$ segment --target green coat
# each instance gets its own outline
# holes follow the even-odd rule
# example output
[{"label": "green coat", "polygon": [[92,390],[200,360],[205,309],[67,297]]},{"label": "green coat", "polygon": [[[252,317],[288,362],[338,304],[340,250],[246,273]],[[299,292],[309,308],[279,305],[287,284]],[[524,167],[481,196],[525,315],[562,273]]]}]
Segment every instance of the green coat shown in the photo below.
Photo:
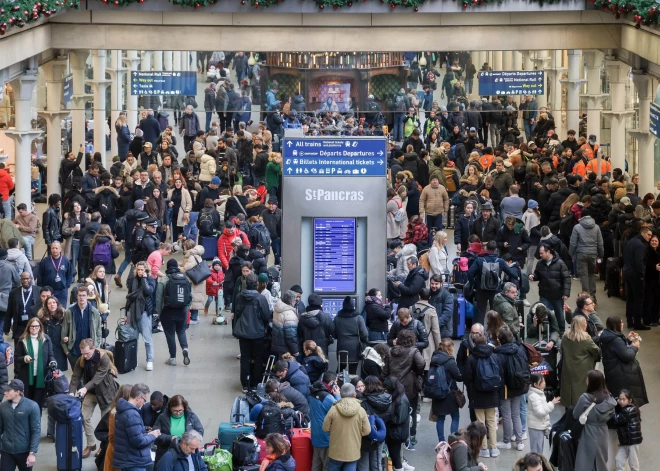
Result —
[{"label": "green coat", "polygon": [[562,340],[560,349],[562,357],[567,360],[563,362],[561,373],[561,387],[560,391],[561,401],[561,405],[568,408],[576,405],[580,397],[586,390],[586,379],[588,371],[593,370],[598,359],[600,351],[597,345],[590,339],[580,342],[576,342],[565,336]]},{"label": "green coat", "polygon": [[266,169],[265,180],[267,189],[274,187],[279,188],[281,178],[282,174],[282,165],[278,164],[273,161],[267,163]]},{"label": "green coat", "polygon": [[498,293],[494,298],[494,304],[493,309],[498,312],[504,323],[509,326],[514,336],[519,337],[520,333],[520,323],[518,313],[515,304],[515,300],[510,299],[502,293]]}]

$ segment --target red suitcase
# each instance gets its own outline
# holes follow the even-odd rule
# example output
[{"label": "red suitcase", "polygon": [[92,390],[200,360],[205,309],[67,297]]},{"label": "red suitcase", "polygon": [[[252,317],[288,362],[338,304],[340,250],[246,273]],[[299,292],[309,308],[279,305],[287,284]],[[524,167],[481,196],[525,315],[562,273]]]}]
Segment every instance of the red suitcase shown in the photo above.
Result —
[{"label": "red suitcase", "polygon": [[260,451],[257,463],[258,464],[262,463],[262,461],[266,458],[267,454],[266,448],[266,444],[264,440],[260,438],[257,438],[258,442],[260,446]]},{"label": "red suitcase", "polygon": [[311,429],[304,429],[294,428],[290,439],[291,443],[291,454],[296,462],[296,471],[309,471],[312,466],[313,450],[311,440]]}]

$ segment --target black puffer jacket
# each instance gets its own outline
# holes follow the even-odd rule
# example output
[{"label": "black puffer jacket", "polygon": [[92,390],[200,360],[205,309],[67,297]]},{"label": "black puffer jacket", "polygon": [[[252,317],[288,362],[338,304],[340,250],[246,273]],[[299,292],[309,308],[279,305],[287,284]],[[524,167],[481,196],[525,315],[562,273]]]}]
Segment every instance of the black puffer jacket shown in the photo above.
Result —
[{"label": "black puffer jacket", "polygon": [[394,346],[394,341],[397,337],[400,331],[405,330],[409,330],[415,333],[417,339],[416,346],[421,352],[429,346],[428,335],[423,323],[416,319],[412,319],[406,326],[402,325],[399,319],[396,319],[393,324],[388,334],[387,342],[390,346]]},{"label": "black puffer jacket", "polygon": [[264,273],[267,273],[268,270],[267,265],[267,261],[264,255],[261,251],[254,249],[250,249],[248,253],[248,259],[252,264],[254,273],[257,275]]},{"label": "black puffer jacket", "polygon": [[[527,256],[527,252],[530,245],[530,240],[527,232],[523,227],[519,227],[523,224],[517,221],[513,230],[504,225],[498,230],[496,237],[497,244],[501,257],[506,253],[510,254],[514,262],[518,262],[522,266],[524,266]],[[508,242],[508,246],[504,245]]]},{"label": "black puffer jacket", "polygon": [[368,334],[364,320],[355,310],[350,301],[343,303],[343,309],[338,312],[334,320],[334,324],[337,341],[337,351],[348,350],[349,362],[357,362],[364,347],[366,346],[368,339]]},{"label": "black puffer jacket", "polygon": [[429,277],[428,272],[420,266],[417,266],[410,271],[406,279],[402,284],[398,285],[398,288],[401,295],[399,299],[399,308],[406,307],[404,308],[409,308],[415,304],[419,299],[419,293],[423,287],[424,288]]},{"label": "black puffer jacket", "polygon": [[391,317],[392,309],[391,305],[383,305],[382,302],[378,302],[368,297],[365,300],[365,308],[367,316],[366,319],[366,325],[369,331],[378,332],[388,332],[388,321]]},{"label": "black puffer jacket", "polygon": [[521,356],[526,369],[529,370],[528,366],[528,360],[526,352],[523,346],[518,344],[514,341],[505,344],[495,348],[494,352],[500,365],[500,374],[502,378],[502,386],[499,390],[501,400],[518,397],[526,393],[529,388],[529,383],[521,388],[516,388],[508,387],[514,376],[521,372],[513,369],[513,355]]},{"label": "black puffer jacket", "polygon": [[618,396],[622,389],[626,389],[630,390],[635,400],[636,405],[640,407],[648,403],[648,398],[644,380],[641,368],[636,358],[638,350],[635,346],[629,345],[623,333],[605,329],[600,333],[600,343],[604,370],[607,388],[614,397]]},{"label": "black puffer jacket", "polygon": [[538,281],[539,296],[547,299],[554,300],[559,299],[563,296],[570,296],[571,284],[571,278],[569,269],[564,262],[557,256],[556,252],[553,251],[553,257],[549,264],[543,261],[539,261],[536,265],[534,273],[534,281]]},{"label": "black puffer jacket", "polygon": [[570,186],[565,188],[561,188],[556,192],[551,195],[546,207],[546,209],[550,215],[549,219],[549,223],[556,222],[560,221],[560,210],[561,206],[568,197],[573,193],[578,194],[577,188],[573,189]]},{"label": "black puffer jacket", "polygon": [[331,339],[335,333],[335,327],[333,321],[319,306],[307,306],[307,311],[299,317],[298,330],[298,337],[300,344],[300,352],[303,352],[303,344],[305,341],[312,340],[327,354]]},{"label": "black puffer jacket", "polygon": [[617,434],[620,446],[628,446],[641,444],[643,440],[642,436],[641,421],[640,413],[638,407],[632,404],[630,404],[622,408],[618,404],[608,424],[613,426],[617,429]]},{"label": "black puffer jacket", "polygon": [[[391,420],[393,411],[392,396],[383,390],[382,392],[363,394],[361,403],[362,407],[367,413],[369,415],[375,415],[381,418],[386,424]],[[377,445],[367,437],[362,437],[361,452],[369,452],[377,450]]]}]

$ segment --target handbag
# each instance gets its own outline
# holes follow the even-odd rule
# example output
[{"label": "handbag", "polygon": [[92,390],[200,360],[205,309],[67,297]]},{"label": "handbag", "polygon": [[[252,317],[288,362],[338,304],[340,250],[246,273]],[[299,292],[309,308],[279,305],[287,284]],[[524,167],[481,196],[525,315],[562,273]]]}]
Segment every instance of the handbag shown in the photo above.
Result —
[{"label": "handbag", "polygon": [[[466,403],[466,398],[464,392],[461,390],[455,389],[457,390],[452,390],[452,393],[459,409],[464,407]],[[464,390],[464,385],[463,388]]]},{"label": "handbag", "polygon": [[126,321],[123,317],[118,320],[118,324],[115,333],[116,340],[123,343],[138,339],[138,331],[128,323]]},{"label": "handbag", "polygon": [[580,415],[579,420],[580,424],[584,425],[587,422],[588,416],[592,409],[595,407],[596,403],[592,402],[584,412]]},{"label": "handbag", "polygon": [[203,282],[212,275],[209,267],[207,263],[200,258],[198,264],[192,268],[186,271],[186,274],[194,285],[197,285]]}]

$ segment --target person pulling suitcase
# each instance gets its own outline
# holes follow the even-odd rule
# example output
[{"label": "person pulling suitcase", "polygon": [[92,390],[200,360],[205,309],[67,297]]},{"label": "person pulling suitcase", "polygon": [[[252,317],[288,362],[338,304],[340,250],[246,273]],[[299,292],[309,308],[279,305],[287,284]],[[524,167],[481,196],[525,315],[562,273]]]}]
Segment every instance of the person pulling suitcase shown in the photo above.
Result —
[{"label": "person pulling suitcase", "polygon": [[24,396],[25,387],[21,380],[15,379],[9,383],[4,393],[5,400],[0,405],[0,468],[4,470],[13,470],[26,471],[33,468],[36,463],[36,455],[38,451],[41,428],[41,417],[39,408],[36,403]]}]

